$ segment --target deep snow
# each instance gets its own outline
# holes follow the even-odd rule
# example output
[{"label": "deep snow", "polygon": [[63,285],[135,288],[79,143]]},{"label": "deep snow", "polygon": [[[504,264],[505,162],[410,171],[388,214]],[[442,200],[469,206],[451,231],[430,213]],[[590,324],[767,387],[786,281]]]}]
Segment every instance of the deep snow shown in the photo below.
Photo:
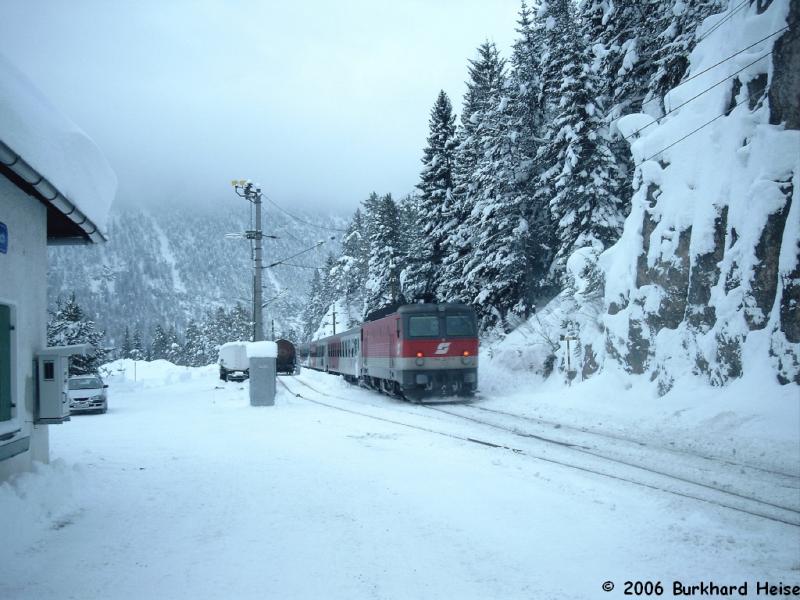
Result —
[{"label": "deep snow", "polygon": [[[280,385],[276,407],[249,407],[246,385],[219,383],[215,366],[197,369],[177,367],[163,361],[136,364],[136,383],[129,360],[110,376],[109,413],[77,417],[52,431],[51,447],[55,462],[0,487],[0,598],[525,598],[572,599],[622,596],[621,585],[626,579],[737,582],[767,578],[786,582],[799,579],[800,530],[491,448],[319,406],[291,395]],[[410,417],[396,401],[348,386],[335,377],[304,370],[301,378],[315,387],[390,418],[438,427],[439,423],[422,416]],[[586,410],[592,398],[547,411],[556,419]],[[485,406],[519,406],[524,400],[507,396],[484,400]],[[606,579],[617,582],[617,591],[608,595],[599,588]],[[502,395],[488,368],[485,387]],[[528,398],[539,408],[549,391]],[[447,425],[470,435],[470,424]],[[602,413],[603,402],[592,404],[591,412]],[[663,416],[654,411],[656,429]]]}]

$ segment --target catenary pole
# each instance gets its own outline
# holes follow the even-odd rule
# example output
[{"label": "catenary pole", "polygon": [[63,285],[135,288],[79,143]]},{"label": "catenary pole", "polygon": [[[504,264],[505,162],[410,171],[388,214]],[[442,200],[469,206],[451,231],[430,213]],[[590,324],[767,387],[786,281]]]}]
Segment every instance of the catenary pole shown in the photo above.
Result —
[{"label": "catenary pole", "polygon": [[250,192],[255,208],[255,229],[254,233],[255,243],[255,279],[254,302],[253,312],[254,314],[254,328],[253,341],[263,341],[264,339],[262,296],[263,252],[262,211],[262,196],[260,187],[254,187],[249,183]]},{"label": "catenary pole", "polygon": [[262,194],[260,184],[254,184],[248,180],[232,180],[232,185],[236,194],[244,198],[255,206],[255,229],[246,231],[243,237],[252,241],[254,266],[253,287],[253,308],[252,312],[253,324],[253,341],[264,341],[263,310],[262,302],[263,292],[262,288],[263,262],[263,247],[262,214]]}]

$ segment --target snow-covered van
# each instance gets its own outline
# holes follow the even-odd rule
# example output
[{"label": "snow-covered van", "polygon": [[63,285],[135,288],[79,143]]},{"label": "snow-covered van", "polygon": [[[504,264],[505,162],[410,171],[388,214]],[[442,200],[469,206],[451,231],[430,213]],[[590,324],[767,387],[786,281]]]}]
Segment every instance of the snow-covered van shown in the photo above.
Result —
[{"label": "snow-covered van", "polygon": [[219,357],[218,361],[220,369],[220,379],[224,381],[243,381],[249,377],[249,365],[247,353],[247,346],[248,342],[238,341],[223,344],[219,350]]}]

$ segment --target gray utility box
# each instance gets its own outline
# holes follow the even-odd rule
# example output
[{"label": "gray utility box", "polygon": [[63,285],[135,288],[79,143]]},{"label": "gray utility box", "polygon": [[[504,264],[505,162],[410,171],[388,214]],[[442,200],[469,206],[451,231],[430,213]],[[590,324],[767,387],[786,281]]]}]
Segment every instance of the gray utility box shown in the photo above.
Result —
[{"label": "gray utility box", "polygon": [[249,359],[249,386],[250,402],[251,406],[273,406],[275,403],[276,385],[277,376],[276,371],[276,357],[257,357],[251,356]]},{"label": "gray utility box", "polygon": [[72,355],[85,355],[93,349],[89,343],[68,346],[48,347],[36,354],[37,392],[37,408],[35,422],[43,424],[59,424],[70,419],[70,410],[68,394],[69,362]]}]

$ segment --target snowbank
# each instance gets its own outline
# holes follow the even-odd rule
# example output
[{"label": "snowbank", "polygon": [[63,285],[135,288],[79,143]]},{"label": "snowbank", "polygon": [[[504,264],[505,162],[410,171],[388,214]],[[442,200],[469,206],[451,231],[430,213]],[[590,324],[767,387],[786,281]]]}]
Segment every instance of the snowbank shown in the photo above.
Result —
[{"label": "snowbank", "polygon": [[[50,464],[34,463],[33,471],[23,473],[0,485],[0,513],[4,516],[0,521],[0,540],[8,541],[13,540],[17,547],[24,548],[32,545],[41,534],[49,529],[60,529],[69,523],[71,519],[81,511],[82,503],[78,491],[84,489],[84,474],[80,466],[68,467],[64,461],[56,460]],[[7,565],[10,557],[3,561]]]},{"label": "snowbank", "polygon": [[54,186],[102,231],[106,232],[108,213],[116,192],[117,179],[111,167],[95,143],[69,119],[53,106],[35,86],[0,54],[0,140],[18,154]]},{"label": "snowbank", "polygon": [[151,361],[135,361],[131,359],[120,359],[100,367],[100,373],[113,390],[117,389],[150,388],[190,381],[194,379],[212,378],[218,374],[218,366],[214,364],[203,367],[188,367],[176,365],[168,361],[162,359]]},{"label": "snowbank", "polygon": [[[699,376],[686,376],[678,380],[669,392],[660,397],[657,383],[644,375],[636,376],[610,365],[602,372],[584,381],[577,380],[566,386],[564,375],[559,372],[546,379],[535,373],[516,370],[503,362],[512,351],[507,345],[502,352],[481,352],[479,374],[480,397],[492,402],[486,406],[549,421],[674,449],[739,460],[771,469],[800,474],[797,446],[800,436],[800,410],[796,386],[781,386],[776,380],[752,374],[732,382],[724,388],[710,386]],[[527,357],[520,346],[520,357]]]}]

